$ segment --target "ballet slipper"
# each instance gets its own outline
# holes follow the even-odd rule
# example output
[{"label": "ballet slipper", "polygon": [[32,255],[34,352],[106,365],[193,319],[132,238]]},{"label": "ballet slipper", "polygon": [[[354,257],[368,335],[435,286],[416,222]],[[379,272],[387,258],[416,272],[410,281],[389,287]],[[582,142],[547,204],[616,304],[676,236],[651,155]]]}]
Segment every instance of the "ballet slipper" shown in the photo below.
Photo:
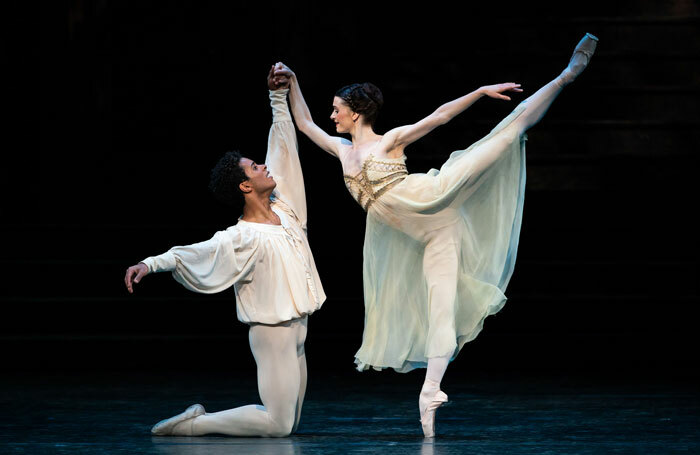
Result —
[{"label": "ballet slipper", "polygon": [[598,38],[587,32],[577,45],[570,60],[569,64],[559,77],[560,85],[564,86],[572,82],[575,78],[581,74],[588,64],[594,53],[598,42]]},{"label": "ballet slipper", "polygon": [[[205,414],[205,408],[200,404],[194,404],[186,409],[184,412],[168,419],[163,420],[154,425],[151,431],[152,434],[160,436],[175,435],[182,435],[186,436],[192,434],[192,425],[195,417]],[[186,422],[186,425],[178,425]]]},{"label": "ballet slipper", "polygon": [[439,384],[432,381],[426,380],[426,385],[429,387],[424,387],[420,394],[419,401],[420,420],[425,438],[431,438],[435,436],[435,419],[436,411],[439,407],[448,402],[448,396],[439,389]]}]

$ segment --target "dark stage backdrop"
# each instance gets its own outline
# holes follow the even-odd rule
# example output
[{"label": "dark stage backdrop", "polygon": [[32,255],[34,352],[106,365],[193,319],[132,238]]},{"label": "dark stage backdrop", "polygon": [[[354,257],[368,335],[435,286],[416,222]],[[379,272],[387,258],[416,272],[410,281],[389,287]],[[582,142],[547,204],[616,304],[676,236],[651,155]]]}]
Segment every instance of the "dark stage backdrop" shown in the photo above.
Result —
[{"label": "dark stage backdrop", "polygon": [[[47,1],[40,13],[40,148],[2,172],[3,275],[1,332],[4,370],[203,369],[253,368],[245,326],[236,321],[233,290],[210,296],[190,293],[165,274],[148,276],[132,296],[127,294],[122,280],[126,267],[175,245],[198,242],[234,223],[238,215],[215,203],[207,189],[209,171],[225,150],[236,149],[262,161],[271,117],[264,80],[271,63],[282,60],[296,71],[316,122],[330,132],[331,96],[340,85],[369,80],[383,89],[386,103],[378,121],[377,132],[419,120],[439,105],[488,83],[521,82],[526,92],[509,103],[486,99],[407,149],[409,171],[423,173],[489,132],[518,102],[557,75],[567,64],[574,46],[586,31],[600,37],[599,49],[585,73],[559,97],[542,122],[529,132],[527,193],[519,257],[504,310],[487,321],[480,337],[466,346],[452,368],[470,372],[522,372],[685,377],[698,374],[691,346],[697,339],[698,294],[696,156],[699,150],[700,6],[692,0],[597,2],[563,6],[485,2],[353,7],[295,2],[254,6],[252,2]],[[311,243],[328,298],[322,310],[311,317],[307,348],[310,368],[352,372],[354,351],[359,347],[364,317],[361,272],[364,214],[344,188],[340,164],[300,136],[300,154],[305,173]]]}]

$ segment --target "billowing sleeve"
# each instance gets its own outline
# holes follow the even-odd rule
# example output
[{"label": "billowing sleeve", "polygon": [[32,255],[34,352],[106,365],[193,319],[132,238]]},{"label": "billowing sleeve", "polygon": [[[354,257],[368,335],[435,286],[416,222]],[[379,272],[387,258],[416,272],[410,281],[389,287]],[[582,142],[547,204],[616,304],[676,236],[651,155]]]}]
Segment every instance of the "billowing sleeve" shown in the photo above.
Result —
[{"label": "billowing sleeve", "polygon": [[304,182],[298,154],[298,149],[295,128],[287,104],[287,98],[288,89],[269,91],[273,116],[273,122],[269,133],[267,154],[265,162],[277,185],[273,193],[275,197],[282,200],[294,213],[304,229],[306,228],[307,216]]},{"label": "billowing sleeve", "polygon": [[210,240],[186,246],[177,246],[158,256],[150,257],[142,261],[148,268],[150,272],[172,271],[174,279],[190,290],[202,293],[214,293],[222,291],[228,288],[238,281],[246,279],[252,273],[257,245],[251,238],[247,239],[235,226],[225,231],[217,232]]}]

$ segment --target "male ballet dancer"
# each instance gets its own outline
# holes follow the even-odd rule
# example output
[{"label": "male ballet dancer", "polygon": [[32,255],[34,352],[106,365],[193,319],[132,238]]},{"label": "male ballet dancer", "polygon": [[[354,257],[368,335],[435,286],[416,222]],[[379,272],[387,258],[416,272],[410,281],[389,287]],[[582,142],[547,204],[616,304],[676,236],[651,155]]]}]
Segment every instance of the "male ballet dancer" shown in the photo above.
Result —
[{"label": "male ballet dancer", "polygon": [[226,203],[235,203],[242,196],[244,200],[243,213],[237,224],[217,233],[210,240],[192,245],[174,247],[164,254],[148,258],[127,270],[125,280],[128,291],[133,293],[133,285],[152,272],[171,271],[175,279],[189,289],[200,293],[216,293],[234,285],[238,320],[250,325],[249,335],[250,346],[257,365],[258,387],[263,406],[250,405],[208,414],[201,404],[192,405],[180,414],[157,423],[151,430],[154,435],[175,435],[196,436],[214,433],[235,436],[285,437],[298,427],[306,385],[306,364],[304,348],[308,315],[321,307],[325,297],[306,236],[306,205],[303,178],[299,161],[295,131],[286,101],[289,82],[285,76],[274,76],[272,68],[267,77],[273,116],[265,164],[259,164],[232,151],[223,156],[212,171],[210,186],[216,197]]}]

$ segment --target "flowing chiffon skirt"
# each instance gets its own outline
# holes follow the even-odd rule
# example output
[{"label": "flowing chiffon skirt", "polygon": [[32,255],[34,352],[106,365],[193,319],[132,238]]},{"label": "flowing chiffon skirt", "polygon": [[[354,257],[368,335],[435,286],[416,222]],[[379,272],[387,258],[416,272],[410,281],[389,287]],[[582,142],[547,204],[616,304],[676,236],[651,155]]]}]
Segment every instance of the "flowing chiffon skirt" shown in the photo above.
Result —
[{"label": "flowing chiffon skirt", "polygon": [[[355,355],[358,370],[391,368],[403,373],[426,365],[429,357],[448,356],[455,357],[464,344],[474,339],[481,331],[485,318],[499,311],[507,301],[504,292],[513,272],[520,232],[525,188],[525,136],[513,122],[524,110],[522,103],[485,137],[466,149],[454,152],[439,170],[432,169],[426,174],[411,174],[376,200],[368,210],[364,248],[364,270],[365,322],[362,345]],[[452,290],[453,301],[448,302],[448,311],[430,313],[432,296],[428,276],[436,273],[431,282]],[[432,270],[453,263],[455,268],[445,272]],[[430,249],[431,259],[426,261],[426,248]]]}]

